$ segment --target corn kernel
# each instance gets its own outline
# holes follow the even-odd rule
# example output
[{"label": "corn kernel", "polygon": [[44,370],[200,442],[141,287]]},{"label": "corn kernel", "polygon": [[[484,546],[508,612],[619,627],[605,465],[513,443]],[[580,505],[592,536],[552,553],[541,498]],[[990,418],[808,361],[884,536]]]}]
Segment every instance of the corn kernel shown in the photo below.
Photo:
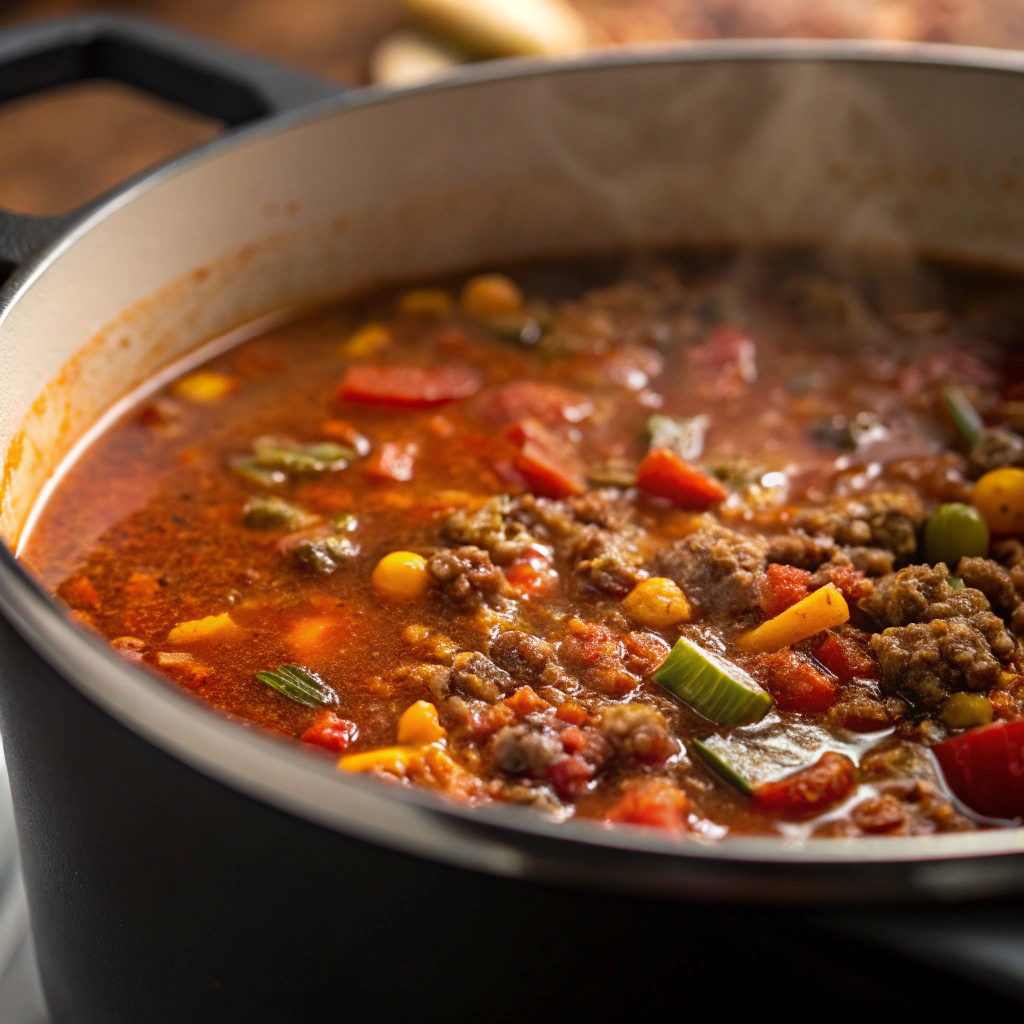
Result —
[{"label": "corn kernel", "polygon": [[398,299],[398,308],[400,313],[411,316],[431,317],[441,319],[449,315],[452,309],[453,303],[451,296],[445,291],[440,289],[416,289],[405,293]]},{"label": "corn kernel", "polygon": [[422,746],[436,742],[446,736],[446,731],[440,726],[437,711],[434,705],[424,700],[419,700],[406,709],[399,720],[398,731],[398,743],[405,745]]},{"label": "corn kernel", "polygon": [[656,577],[640,582],[623,601],[623,606],[631,618],[641,625],[656,629],[665,629],[689,619],[691,611],[688,601],[679,587],[670,579]]},{"label": "corn kernel", "polygon": [[357,329],[341,346],[340,351],[345,358],[368,358],[377,354],[391,342],[391,334],[387,327],[377,323],[369,323]]},{"label": "corn kernel", "polygon": [[374,589],[383,597],[396,601],[411,601],[422,597],[430,586],[426,560],[422,555],[406,551],[396,551],[384,556],[378,563],[373,572],[371,580]]},{"label": "corn kernel", "polygon": [[378,769],[400,775],[404,775],[409,765],[419,752],[416,748],[405,746],[395,746],[342,757],[337,764],[339,770],[356,773],[366,772]]},{"label": "corn kernel", "polygon": [[497,274],[486,274],[471,278],[465,285],[461,294],[461,303],[463,310],[467,315],[475,318],[486,319],[515,316],[522,313],[524,304],[524,296],[517,284],[505,275]]},{"label": "corn kernel", "polygon": [[167,640],[172,643],[187,643],[226,635],[235,631],[237,627],[227,612],[216,615],[212,615],[201,619],[183,622],[174,627],[168,634]]},{"label": "corn kernel", "polygon": [[991,701],[985,696],[978,693],[959,692],[951,695],[945,702],[940,713],[941,720],[952,728],[963,729],[990,723],[993,719],[993,709]]},{"label": "corn kernel", "polygon": [[178,397],[194,403],[204,403],[216,401],[240,388],[240,381],[236,378],[219,372],[203,370],[190,374],[176,381],[172,386],[172,392]]}]

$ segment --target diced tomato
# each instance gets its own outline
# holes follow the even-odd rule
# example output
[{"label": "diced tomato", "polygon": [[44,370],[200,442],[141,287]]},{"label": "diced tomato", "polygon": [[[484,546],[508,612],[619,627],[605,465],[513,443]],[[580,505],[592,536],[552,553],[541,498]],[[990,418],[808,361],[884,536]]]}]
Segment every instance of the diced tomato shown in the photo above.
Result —
[{"label": "diced tomato", "polygon": [[524,599],[549,596],[557,590],[559,582],[558,572],[553,569],[549,552],[531,546],[522,557],[504,569],[506,579],[519,596]]},{"label": "diced tomato", "polygon": [[774,782],[763,783],[753,789],[754,802],[760,809],[791,817],[800,817],[818,814],[844,799],[853,791],[856,781],[856,769],[849,757],[833,752],[827,752],[814,764]]},{"label": "diced tomato", "polygon": [[879,669],[877,661],[869,651],[867,634],[851,630],[840,633],[829,631],[815,649],[815,657],[844,684],[854,679],[878,679]]},{"label": "diced tomato", "polygon": [[479,391],[483,382],[481,374],[472,367],[453,363],[434,368],[362,365],[349,367],[337,393],[337,397],[345,401],[401,407],[428,407],[471,397]]},{"label": "diced tomato", "polygon": [[582,705],[571,699],[567,699],[558,708],[556,712],[556,718],[575,726],[583,726],[589,719],[589,715],[586,709]]},{"label": "diced tomato", "polygon": [[837,689],[835,680],[789,648],[785,648],[776,652],[759,656],[754,667],[755,674],[782,709],[807,713],[826,711],[835,698]]},{"label": "diced tomato", "polygon": [[684,831],[687,826],[688,800],[685,794],[666,780],[653,779],[647,780],[628,789],[606,815],[606,820],[610,822],[661,828],[667,831],[676,833]]},{"label": "diced tomato", "polygon": [[834,566],[827,571],[828,578],[840,591],[849,602],[855,602],[864,597],[872,591],[873,585],[863,572],[851,566]]},{"label": "diced tomato", "polygon": [[703,510],[723,501],[727,495],[727,491],[719,481],[707,475],[670,450],[663,448],[652,448],[642,460],[638,469],[638,487],[648,493],[668,499],[681,508]]},{"label": "diced tomato", "polygon": [[591,415],[594,409],[593,402],[584,395],[548,382],[531,380],[517,380],[502,385],[486,393],[480,401],[486,401],[485,415],[494,420],[507,422],[523,418],[535,419],[548,426],[579,422]]},{"label": "diced tomato", "polygon": [[516,716],[513,710],[504,702],[499,703],[484,708],[474,715],[470,727],[471,735],[478,740],[483,740],[516,721]]},{"label": "diced tomato", "polygon": [[997,721],[987,725],[970,729],[932,748],[951,790],[969,807],[980,814],[1001,818],[1024,817],[1024,721]]},{"label": "diced tomato", "polygon": [[577,754],[572,754],[554,763],[548,770],[548,777],[559,796],[565,799],[570,799],[581,791],[595,774],[596,770],[595,766]]},{"label": "diced tomato", "polygon": [[571,449],[537,420],[525,419],[516,423],[506,434],[507,439],[518,449],[513,460],[514,468],[524,479],[532,492],[544,497],[563,498],[586,492],[586,484],[579,466]]},{"label": "diced tomato", "polygon": [[413,478],[415,459],[418,453],[418,445],[414,442],[399,443],[395,442],[386,442],[365,461],[363,472],[376,480],[407,482]]},{"label": "diced tomato", "polygon": [[760,588],[759,603],[762,610],[770,619],[809,595],[811,574],[807,571],[791,566],[773,563],[768,565]]},{"label": "diced tomato", "polygon": [[588,739],[585,733],[579,727],[571,726],[561,732],[559,738],[566,753],[571,754],[577,754],[584,750],[588,744]]},{"label": "diced tomato", "polygon": [[355,722],[343,718],[326,709],[301,736],[303,742],[322,747],[336,754],[344,754],[358,736],[358,726]]}]

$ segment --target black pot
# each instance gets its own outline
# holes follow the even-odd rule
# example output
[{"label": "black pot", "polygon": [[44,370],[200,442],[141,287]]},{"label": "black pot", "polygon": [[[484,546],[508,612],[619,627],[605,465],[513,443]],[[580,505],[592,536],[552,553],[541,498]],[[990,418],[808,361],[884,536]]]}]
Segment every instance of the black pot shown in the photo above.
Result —
[{"label": "black pot", "polygon": [[922,250],[1024,266],[1024,210],[1014,196],[1024,148],[1015,125],[1024,90],[1023,58],[949,48],[787,43],[714,45],[467,70],[440,86],[345,95],[296,73],[124,19],[86,18],[17,31],[0,40],[0,97],[84,77],[113,76],[235,124],[276,115],[154,172],[68,218],[0,217],[0,254],[14,269],[0,312],[0,535],[0,701],[33,922],[46,994],[56,1021],[331,1019],[350,1012],[372,1019],[518,1017],[532,1010],[603,1019],[703,998],[740,1013],[800,962],[803,1000],[865,981],[855,954],[797,928],[792,915],[698,905],[826,907],[853,902],[960,900],[1017,892],[1024,881],[1024,834],[1016,830],[941,837],[792,843],[739,838],[712,845],[547,821],[515,807],[469,812],[431,797],[342,776],[286,743],[213,715],[205,705],[118,659],[107,646],[74,626],[13,556],[59,467],[135,386],[212,338],[239,338],[281,309],[355,291],[368,283],[546,255],[675,242],[885,244],[910,260]]}]

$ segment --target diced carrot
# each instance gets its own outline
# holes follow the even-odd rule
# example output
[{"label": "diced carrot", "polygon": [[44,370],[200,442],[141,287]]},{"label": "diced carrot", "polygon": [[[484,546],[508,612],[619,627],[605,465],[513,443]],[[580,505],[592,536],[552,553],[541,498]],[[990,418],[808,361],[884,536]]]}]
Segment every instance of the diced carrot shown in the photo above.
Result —
[{"label": "diced carrot", "polygon": [[529,685],[518,688],[510,697],[501,702],[511,709],[518,719],[532,713],[548,709],[551,705],[537,694]]},{"label": "diced carrot", "polygon": [[768,617],[773,617],[809,595],[810,591],[810,582],[811,574],[807,571],[795,567],[773,563],[768,565],[760,588],[759,603],[762,610]]},{"label": "diced carrot", "polygon": [[584,725],[589,719],[589,714],[585,708],[577,702],[570,698],[564,701],[558,708],[556,712],[556,717],[561,721],[567,722],[571,725],[580,726]]},{"label": "diced carrot", "polygon": [[358,736],[358,726],[355,722],[343,718],[329,710],[324,710],[301,736],[303,742],[321,747],[335,754],[344,754]]},{"label": "diced carrot", "polygon": [[426,368],[406,366],[353,366],[348,369],[337,393],[339,399],[352,402],[414,408],[438,405],[470,397],[479,391],[483,382],[481,374],[474,368],[459,364],[449,364],[434,368]]},{"label": "diced carrot", "polygon": [[877,679],[879,675],[878,660],[869,652],[868,635],[848,628],[841,633],[828,632],[814,650],[815,657],[844,684],[855,678],[866,679]]},{"label": "diced carrot", "polygon": [[684,831],[687,827],[688,799],[684,793],[666,780],[650,779],[628,788],[606,815],[606,820],[613,823],[628,824],[659,828],[676,833]]},{"label": "diced carrot", "polygon": [[525,419],[517,422],[506,434],[507,439],[519,449],[513,460],[514,468],[524,479],[532,492],[544,497],[563,498],[586,492],[586,484],[579,466],[570,448],[552,433],[537,420]]},{"label": "diced carrot", "polygon": [[755,675],[773,697],[780,708],[805,713],[821,712],[827,709],[835,699],[837,688],[835,680],[788,648],[758,657],[753,670]]},{"label": "diced carrot", "polygon": [[328,648],[333,648],[348,623],[348,617],[336,613],[306,617],[294,623],[288,631],[288,642],[296,658],[302,660],[324,654]]},{"label": "diced carrot", "polygon": [[419,449],[415,442],[398,443],[394,442],[386,442],[365,463],[364,472],[373,479],[401,482],[411,481],[414,474],[414,462]]},{"label": "diced carrot", "polygon": [[847,797],[854,790],[856,769],[852,761],[846,756],[833,752],[827,752],[814,764],[791,774],[777,781],[764,783],[755,787],[753,793],[755,803],[760,809],[791,817],[800,817],[818,814]]},{"label": "diced carrot", "polygon": [[725,499],[727,491],[719,481],[707,475],[670,450],[663,448],[652,448],[642,460],[638,469],[638,485],[641,490],[656,496],[665,498],[682,508],[700,510],[709,508]]}]

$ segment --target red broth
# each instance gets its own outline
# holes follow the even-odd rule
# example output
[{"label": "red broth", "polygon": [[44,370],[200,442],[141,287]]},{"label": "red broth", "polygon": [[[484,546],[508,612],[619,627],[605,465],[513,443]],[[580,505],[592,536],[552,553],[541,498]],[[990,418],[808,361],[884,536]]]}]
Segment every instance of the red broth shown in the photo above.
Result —
[{"label": "red broth", "polygon": [[[104,635],[125,658],[152,668],[217,709],[393,784],[425,786],[470,804],[529,804],[545,814],[719,837],[730,832],[799,835],[919,834],[981,827],[972,809],[1011,817],[1024,811],[1012,782],[1012,725],[1023,718],[1019,639],[1024,629],[1024,441],[1024,377],[1014,345],[1024,331],[1019,281],[940,265],[901,266],[861,256],[826,262],[806,252],[698,253],[550,265],[378,294],[267,332],[149,395],[94,442],[53,491],[22,557],[84,624]],[[938,754],[965,806],[952,796],[930,748]]]}]

